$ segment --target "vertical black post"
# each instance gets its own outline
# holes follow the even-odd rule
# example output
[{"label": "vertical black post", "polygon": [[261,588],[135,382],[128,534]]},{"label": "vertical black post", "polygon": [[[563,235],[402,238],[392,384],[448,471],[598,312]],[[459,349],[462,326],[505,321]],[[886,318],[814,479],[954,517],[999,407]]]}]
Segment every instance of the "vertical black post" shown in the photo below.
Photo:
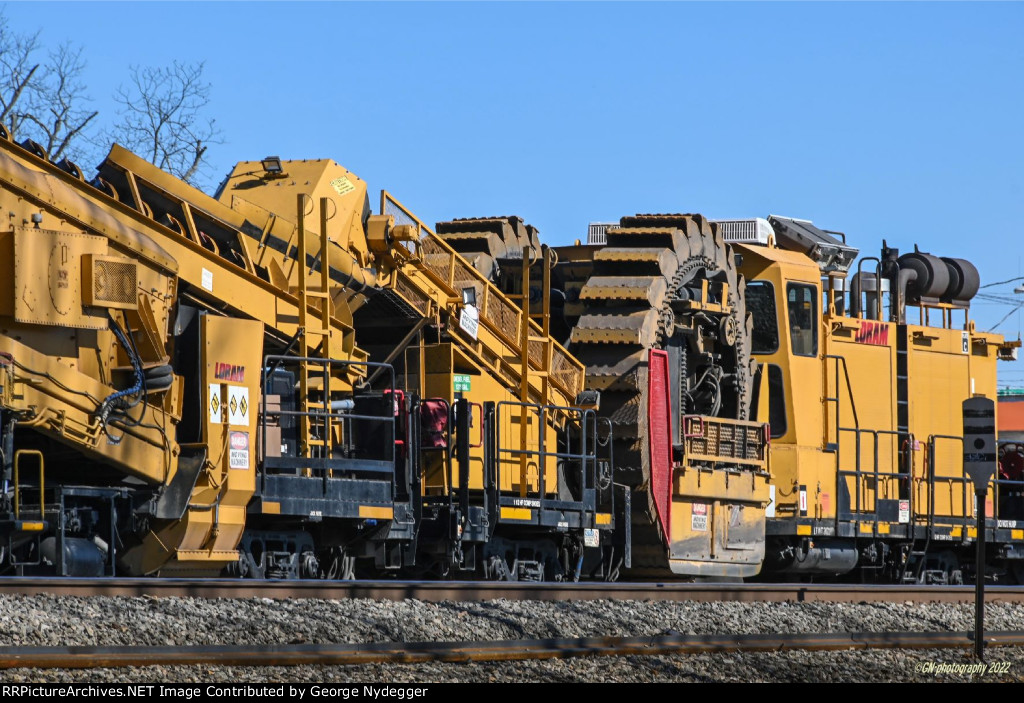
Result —
[{"label": "vertical black post", "polygon": [[986,498],[989,484],[995,474],[997,461],[994,401],[981,395],[965,400],[962,405],[964,433],[963,437],[964,459],[964,472],[971,480],[975,489],[977,512],[976,567],[975,572],[976,588],[975,653],[979,660],[984,660],[984,606]]},{"label": "vertical black post", "polygon": [[976,492],[977,513],[976,568],[975,578],[976,582],[975,605],[975,655],[980,660],[984,660],[984,594],[985,572],[985,547],[986,497],[987,491],[979,488]]}]

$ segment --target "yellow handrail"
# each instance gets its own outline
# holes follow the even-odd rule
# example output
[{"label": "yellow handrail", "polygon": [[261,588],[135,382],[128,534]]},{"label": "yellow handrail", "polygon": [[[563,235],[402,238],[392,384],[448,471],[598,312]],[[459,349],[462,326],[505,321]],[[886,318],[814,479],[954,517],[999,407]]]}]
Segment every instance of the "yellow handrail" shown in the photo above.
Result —
[{"label": "yellow handrail", "polygon": [[14,461],[14,508],[15,520],[19,519],[20,513],[20,489],[19,482],[20,462],[22,457],[28,455],[38,458],[39,474],[40,506],[40,518],[43,518],[45,514],[44,485],[44,457],[41,451],[37,450],[32,450],[22,449],[15,452]]},{"label": "yellow handrail", "polygon": [[[522,321],[520,316],[527,315],[531,336],[544,336],[543,328],[515,303],[503,293],[430,228],[386,191],[381,190],[380,214],[388,214],[389,203],[419,228],[418,243],[422,246],[423,239],[429,241],[431,248],[435,248],[448,257],[449,269],[445,281],[425,265],[422,271],[436,284],[445,288],[448,295],[455,296],[461,292],[454,289],[452,279],[457,261],[461,266],[462,273],[466,273],[483,290],[480,320],[513,351],[518,355],[521,351],[521,340],[515,339],[490,319],[490,301],[497,301],[497,305],[515,311],[515,330],[521,329]],[[557,341],[550,340],[552,351],[552,368],[558,367],[550,379],[564,393],[572,399],[583,389],[585,366],[574,357]],[[566,374],[573,380],[568,384],[565,380]],[[542,361],[533,365],[542,366]]]}]

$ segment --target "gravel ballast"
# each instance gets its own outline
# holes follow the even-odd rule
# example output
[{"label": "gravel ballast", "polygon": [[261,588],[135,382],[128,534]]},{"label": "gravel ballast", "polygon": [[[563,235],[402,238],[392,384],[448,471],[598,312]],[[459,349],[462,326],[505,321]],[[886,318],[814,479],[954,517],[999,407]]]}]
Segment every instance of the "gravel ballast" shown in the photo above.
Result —
[{"label": "gravel ballast", "polygon": [[[891,631],[967,631],[973,629],[973,606],[964,604],[870,603],[856,604],[609,601],[544,602],[528,601],[443,602],[304,599],[300,600],[85,597],[0,595],[0,642],[9,646],[274,644],[498,640],[601,636],[636,636],[677,634]],[[561,660],[462,664],[368,665],[353,667],[161,667],[85,670],[11,670],[0,672],[1,681],[184,681],[207,682],[280,681],[384,682],[509,681],[911,681],[1024,680],[1024,648],[992,648],[989,662],[1006,661],[1000,673],[970,674],[964,665],[973,664],[969,650],[892,650],[610,657],[585,657]],[[985,613],[988,630],[1024,630],[1024,605],[989,604]]]}]

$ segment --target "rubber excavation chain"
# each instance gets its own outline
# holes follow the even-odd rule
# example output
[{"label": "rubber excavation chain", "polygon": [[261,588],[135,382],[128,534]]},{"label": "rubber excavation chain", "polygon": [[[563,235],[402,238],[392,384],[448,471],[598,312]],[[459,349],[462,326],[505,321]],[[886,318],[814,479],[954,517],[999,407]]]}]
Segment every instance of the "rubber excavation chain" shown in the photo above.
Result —
[{"label": "rubber excavation chain", "polygon": [[[744,420],[749,415],[755,365],[751,356],[752,319],[745,310],[745,282],[737,271],[733,251],[702,215],[670,214],[628,216],[606,231],[607,244],[579,260],[565,259],[558,262],[565,296],[564,315],[571,331],[570,351],[586,365],[586,389],[601,391],[600,415],[611,418],[614,429],[615,480],[633,487],[634,545],[660,544],[660,536],[635,533],[659,530],[651,491],[647,413],[648,389],[647,360],[650,349],[667,349],[673,366],[673,445],[682,442],[679,416],[687,413]],[[526,246],[536,247],[536,230],[514,217],[457,220],[438,224],[438,234],[508,292],[519,293],[505,261]],[[634,567],[664,567],[665,549],[634,550]]]}]

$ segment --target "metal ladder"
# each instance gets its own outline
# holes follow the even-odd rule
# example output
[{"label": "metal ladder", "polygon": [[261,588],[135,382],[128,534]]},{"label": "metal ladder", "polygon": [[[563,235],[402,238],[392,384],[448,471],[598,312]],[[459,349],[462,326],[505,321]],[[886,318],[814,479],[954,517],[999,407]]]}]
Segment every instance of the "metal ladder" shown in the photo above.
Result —
[{"label": "metal ladder", "polygon": [[[915,538],[911,541],[910,550],[906,553],[906,557],[901,566],[898,581],[900,583],[919,583],[923,573],[931,540],[931,531],[929,528],[924,539]],[[908,567],[916,557],[915,567],[912,573],[908,573]],[[916,547],[923,542],[921,549],[916,549]]]},{"label": "metal ladder", "polygon": [[[525,449],[529,443],[529,422],[527,406],[530,402],[529,393],[529,379],[531,373],[541,378],[541,398],[550,398],[550,376],[553,347],[550,335],[550,283],[551,256],[549,248],[545,245],[542,249],[542,306],[540,315],[531,315],[530,292],[530,247],[524,246],[522,250],[522,291],[520,337],[520,400],[522,404],[520,414],[520,449]],[[528,455],[524,453],[520,455],[520,498],[528,495]],[[540,371],[531,371],[530,366],[529,348],[532,343],[542,344]],[[541,329],[541,335],[531,334],[531,322],[539,318]],[[547,468],[541,462],[538,466],[538,486],[543,486],[541,475]],[[538,442],[543,446],[545,426],[538,426]],[[540,498],[546,497],[541,493]]]},{"label": "metal ladder", "polygon": [[[39,481],[39,528],[42,528],[45,522],[45,466],[44,457],[41,451],[35,450],[20,449],[15,452],[13,466],[13,506],[15,522],[20,524],[22,509],[21,501],[20,466],[22,458],[30,455],[38,460]],[[40,529],[34,529],[32,537],[34,545],[32,552],[36,555],[34,560],[17,561],[13,547],[13,534],[9,535],[7,549],[9,563],[17,569],[18,575],[23,575],[23,567],[28,566],[36,566],[41,563],[40,550],[41,533]]]},{"label": "metal ladder", "polygon": [[[309,290],[307,275],[312,272],[314,263],[310,263],[307,235],[305,224],[307,195],[300,193],[297,197],[297,238],[299,321],[299,354],[304,359],[317,356],[325,360],[322,371],[324,387],[320,401],[309,401],[312,387],[309,361],[300,362],[299,380],[300,402],[303,413],[300,417],[300,435],[303,453],[309,458],[316,456],[327,457],[329,453],[330,439],[330,427],[329,412],[331,377],[328,362],[331,358],[331,307],[329,265],[328,257],[327,210],[328,198],[320,198],[320,227],[319,242],[320,290]],[[309,307],[312,300],[321,300],[319,319],[311,319]],[[313,411],[324,417],[322,425],[314,420]],[[317,437],[313,431],[319,424],[323,432]],[[306,468],[303,475],[310,476],[311,470]]]}]

